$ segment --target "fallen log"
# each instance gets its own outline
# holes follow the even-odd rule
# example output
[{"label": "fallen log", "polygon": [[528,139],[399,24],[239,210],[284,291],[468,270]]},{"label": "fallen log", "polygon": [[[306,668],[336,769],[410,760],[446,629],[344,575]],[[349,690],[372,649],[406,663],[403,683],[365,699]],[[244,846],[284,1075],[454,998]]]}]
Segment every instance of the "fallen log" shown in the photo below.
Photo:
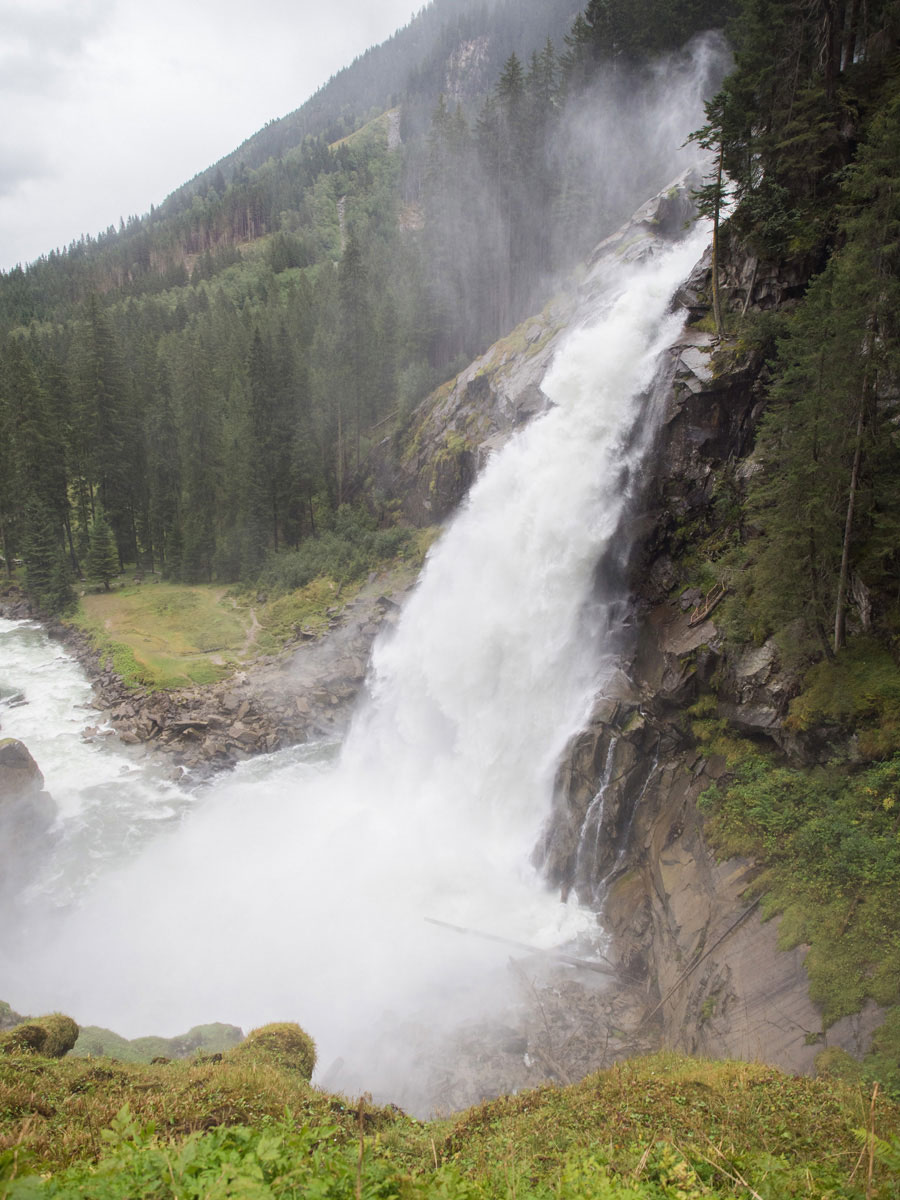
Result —
[{"label": "fallen log", "polygon": [[566,954],[560,951],[544,949],[501,936],[459,926],[433,918],[423,918],[428,923],[463,935],[472,936],[521,950],[530,954],[545,957],[576,967],[615,977],[626,978],[610,964],[606,964]]}]

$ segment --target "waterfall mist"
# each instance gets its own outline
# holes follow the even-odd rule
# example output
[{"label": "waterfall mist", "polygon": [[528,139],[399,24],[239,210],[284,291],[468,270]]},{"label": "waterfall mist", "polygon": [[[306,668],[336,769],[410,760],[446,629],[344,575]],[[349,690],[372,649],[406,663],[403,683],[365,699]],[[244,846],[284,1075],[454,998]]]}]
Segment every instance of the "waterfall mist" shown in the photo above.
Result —
[{"label": "waterfall mist", "polygon": [[647,392],[681,319],[668,313],[671,294],[702,252],[705,233],[697,230],[674,248],[653,247],[643,260],[606,273],[604,298],[561,348],[542,386],[554,405],[492,457],[458,516],[434,548],[395,633],[376,644],[362,707],[337,758],[308,747],[257,760],[196,795],[191,813],[173,822],[124,865],[106,869],[53,917],[20,914],[25,936],[5,950],[0,995],[28,1011],[58,1009],[125,1034],[178,1033],[197,1023],[220,1019],[249,1028],[270,1020],[297,1020],[316,1038],[323,1072],[340,1055],[346,1067],[332,1082],[422,1107],[416,1064],[419,1039],[505,1003],[507,949],[426,924],[427,917],[543,946],[558,945],[593,927],[593,915],[546,892],[529,859],[547,817],[558,757],[614,664],[623,597],[616,570],[597,582],[597,561],[622,557],[621,525],[654,421]]}]

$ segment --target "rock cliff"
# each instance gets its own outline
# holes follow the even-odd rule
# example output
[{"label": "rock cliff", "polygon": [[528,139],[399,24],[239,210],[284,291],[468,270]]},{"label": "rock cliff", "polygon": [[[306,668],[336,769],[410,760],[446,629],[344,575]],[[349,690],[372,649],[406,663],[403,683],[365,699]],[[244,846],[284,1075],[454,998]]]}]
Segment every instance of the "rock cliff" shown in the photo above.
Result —
[{"label": "rock cliff", "polygon": [[[685,586],[678,562],[710,520],[714,504],[729,489],[739,492],[753,467],[752,448],[767,384],[766,345],[720,344],[708,330],[710,263],[707,255],[678,294],[686,328],[672,350],[662,418],[640,505],[632,515],[631,579],[635,611],[630,653],[560,766],[553,817],[534,856],[553,885],[597,909],[619,977],[598,1006],[596,982],[587,987],[594,1043],[586,1052],[577,1003],[568,1003],[561,1028],[577,1029],[582,1061],[544,1046],[542,1066],[525,1073],[509,1059],[507,1087],[534,1081],[534,1070],[562,1079],[654,1043],[698,1054],[758,1058],[793,1072],[810,1072],[823,1045],[838,1046],[859,1057],[884,1015],[873,1005],[827,1029],[809,996],[804,947],[779,950],[777,920],[764,923],[748,889],[757,872],[749,860],[717,861],[706,840],[697,798],[721,776],[726,765],[699,752],[684,711],[714,678],[718,713],[738,732],[774,745],[795,762],[809,761],[806,750],[782,722],[798,681],[780,663],[774,642],[748,651],[729,647],[716,625],[718,595]],[[605,252],[627,255],[640,238],[684,223],[679,193],[669,191],[636,215],[635,222],[598,248],[579,291],[553,301],[541,316],[525,323],[429,400],[400,439],[399,464],[375,460],[375,474],[383,494],[398,496],[411,520],[441,518],[459,501],[484,456],[546,405],[539,382],[566,329],[587,309]],[[808,273],[757,262],[733,246],[721,267],[732,307],[759,313],[789,306],[802,292]],[[558,978],[542,992],[542,1021],[565,987]]]},{"label": "rock cliff", "polygon": [[[776,746],[794,762],[808,761],[807,750],[782,724],[798,681],[780,663],[774,642],[748,650],[730,646],[716,626],[716,602],[721,596],[682,586],[677,559],[707,520],[724,487],[740,488],[751,469],[755,425],[763,409],[766,371],[763,351],[713,345],[712,336],[689,324],[673,351],[672,378],[641,511],[634,516],[637,535],[632,572],[636,614],[635,636],[618,691],[599,700],[587,728],[576,738],[560,770],[554,816],[538,854],[551,880],[563,890],[573,887],[583,902],[595,905],[611,940],[608,953],[626,976],[646,979],[647,991],[639,1028],[654,1031],[663,1045],[693,1053],[761,1059],[791,1072],[813,1072],[815,1057],[826,1044],[860,1056],[884,1015],[873,1005],[827,1029],[809,996],[804,947],[779,950],[777,920],[765,923],[747,890],[757,872],[747,860],[718,861],[706,841],[697,798],[723,774],[725,762],[699,752],[684,710],[714,681],[717,714],[737,732]],[[800,282],[757,269],[737,256],[726,267],[734,299],[762,310],[791,300]],[[701,263],[679,297],[689,319],[701,315],[710,272],[708,259]]]}]

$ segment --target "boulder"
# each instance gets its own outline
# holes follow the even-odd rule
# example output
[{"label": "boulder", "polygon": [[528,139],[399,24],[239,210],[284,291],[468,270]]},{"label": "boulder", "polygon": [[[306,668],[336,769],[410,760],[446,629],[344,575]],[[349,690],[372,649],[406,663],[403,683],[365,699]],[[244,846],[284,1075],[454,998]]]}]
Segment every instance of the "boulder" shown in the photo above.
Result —
[{"label": "boulder", "polygon": [[30,1019],[0,1035],[0,1053],[10,1054],[33,1053],[52,1058],[61,1058],[73,1048],[78,1038],[79,1028],[73,1019],[61,1013],[54,1013],[42,1017]]},{"label": "boulder", "polygon": [[0,805],[7,801],[26,798],[40,794],[44,786],[44,778],[37,764],[25,745],[16,738],[0,739]]},{"label": "boulder", "polygon": [[0,739],[0,894],[12,896],[30,880],[35,857],[43,852],[52,825],[56,816],[56,806],[49,794],[43,789],[43,775],[24,744],[16,739]]},{"label": "boulder", "polygon": [[266,1025],[250,1032],[245,1040],[229,1053],[232,1060],[266,1064],[292,1072],[298,1072],[306,1081],[311,1078],[316,1062],[316,1046],[312,1038],[297,1024],[287,1022]]}]

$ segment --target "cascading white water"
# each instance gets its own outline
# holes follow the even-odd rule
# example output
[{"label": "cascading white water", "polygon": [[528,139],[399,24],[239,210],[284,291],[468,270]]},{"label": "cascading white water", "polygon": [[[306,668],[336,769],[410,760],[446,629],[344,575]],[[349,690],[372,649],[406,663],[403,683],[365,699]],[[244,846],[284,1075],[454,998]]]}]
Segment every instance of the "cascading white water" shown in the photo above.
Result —
[{"label": "cascading white water", "polygon": [[322,1066],[344,1055],[353,1082],[384,1094],[412,1069],[400,1048],[413,1046],[417,1021],[431,1029],[487,1010],[503,981],[506,950],[426,925],[425,916],[541,945],[559,944],[593,921],[590,915],[546,892],[528,861],[549,808],[556,761],[613,664],[608,637],[622,597],[595,587],[595,569],[617,532],[648,438],[634,433],[653,426],[645,398],[663,352],[681,323],[667,313],[671,294],[701,253],[703,234],[696,232],[675,248],[659,249],[616,273],[600,311],[568,338],[542,385],[554,405],[491,460],[456,520],[434,549],[393,637],[376,645],[368,685],[369,695],[335,764],[298,752],[251,763],[200,795],[189,817],[154,840],[136,860],[102,875],[74,906],[3,961],[0,995],[22,1010],[57,1009],[126,1034],[177,1033],[196,1023],[220,1019],[249,1027],[271,1020],[298,1020],[317,1038]]},{"label": "cascading white water", "polygon": [[[22,739],[40,766],[59,814],[58,825],[66,831],[53,852],[32,865],[32,890],[46,889],[51,878],[56,902],[65,902],[70,886],[82,885],[106,861],[119,860],[136,846],[136,826],[154,827],[177,818],[191,803],[182,789],[165,780],[163,765],[149,761],[118,742],[109,728],[85,739],[85,727],[96,726],[101,718],[91,704],[93,689],[78,664],[35,623],[0,620],[0,736]],[[10,940],[11,930],[0,914],[0,945]]]}]

